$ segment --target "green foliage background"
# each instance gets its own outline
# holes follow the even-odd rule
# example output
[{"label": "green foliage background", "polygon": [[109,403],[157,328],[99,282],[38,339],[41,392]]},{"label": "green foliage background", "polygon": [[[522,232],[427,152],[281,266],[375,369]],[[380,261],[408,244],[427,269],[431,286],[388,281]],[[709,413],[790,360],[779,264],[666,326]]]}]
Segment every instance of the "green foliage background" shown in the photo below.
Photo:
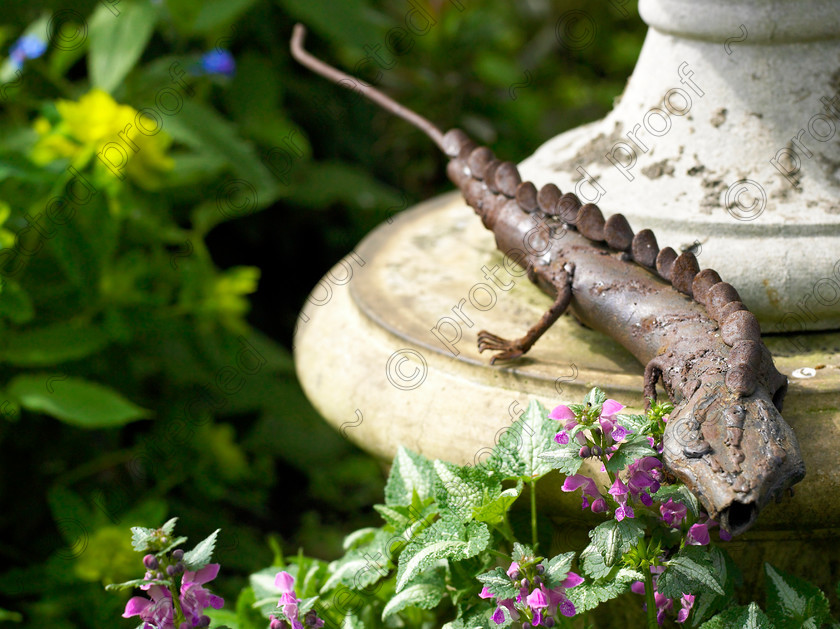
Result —
[{"label": "green foliage background", "polygon": [[[520,161],[550,136],[606,114],[633,68],[645,30],[634,4],[552,1],[460,3],[434,0],[127,0],[117,3],[62,1],[5,4],[0,33],[0,56],[32,25],[87,29],[82,44],[69,50],[52,40],[44,57],[27,61],[19,78],[5,70],[0,110],[0,203],[9,206],[0,241],[8,249],[25,226],[67,182],[66,160],[38,166],[30,158],[38,116],[56,122],[56,99],[76,101],[97,84],[134,109],[153,106],[159,90],[172,85],[171,63],[191,71],[202,53],[217,47],[231,50],[238,66],[234,78],[186,75],[195,93],[162,126],[172,140],[173,168],[160,179],[109,184],[48,239],[30,231],[21,241],[37,250],[0,291],[0,501],[0,608],[21,613],[25,627],[120,627],[124,599],[104,592],[101,585],[142,575],[127,534],[128,525],[157,526],[169,516],[180,516],[179,532],[196,540],[221,527],[217,556],[223,567],[217,589],[232,601],[250,571],[270,563],[275,549],[334,559],[344,533],[378,520],[371,507],[380,497],[384,482],[380,465],[328,428],[304,397],[295,378],[290,348],[297,313],[316,281],[372,228],[400,209],[449,189],[440,155],[423,134],[296,65],[287,53],[292,24],[300,19],[310,27],[309,49],[342,68],[353,69],[417,6],[435,17],[427,34],[404,40],[401,55],[383,55],[385,70],[366,63],[362,76],[445,128],[458,126],[508,159]],[[586,47],[560,45],[556,23],[570,11],[584,11],[594,29]],[[289,163],[264,158],[291,141],[295,147]],[[222,391],[232,367],[243,385],[233,394]],[[243,339],[263,358],[256,369],[253,353],[243,355]]]}]

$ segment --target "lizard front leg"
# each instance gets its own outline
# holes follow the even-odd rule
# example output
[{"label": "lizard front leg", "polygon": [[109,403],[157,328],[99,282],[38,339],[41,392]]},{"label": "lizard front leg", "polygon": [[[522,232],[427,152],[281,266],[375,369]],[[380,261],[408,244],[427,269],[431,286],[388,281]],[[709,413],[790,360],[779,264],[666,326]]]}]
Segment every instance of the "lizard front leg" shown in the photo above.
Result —
[{"label": "lizard front leg", "polygon": [[557,320],[567,309],[571,300],[572,294],[573,265],[569,264],[556,275],[557,295],[554,302],[535,325],[531,327],[523,337],[513,340],[508,340],[484,330],[478,332],[478,349],[480,353],[487,350],[499,352],[490,359],[491,366],[498,360],[507,361],[516,359],[527,353],[533,345]]}]

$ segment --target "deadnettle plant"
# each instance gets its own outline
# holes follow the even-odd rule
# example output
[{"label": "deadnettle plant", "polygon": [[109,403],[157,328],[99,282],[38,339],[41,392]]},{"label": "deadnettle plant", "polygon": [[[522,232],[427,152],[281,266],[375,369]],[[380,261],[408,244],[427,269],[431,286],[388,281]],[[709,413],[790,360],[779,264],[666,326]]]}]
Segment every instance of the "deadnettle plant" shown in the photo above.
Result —
[{"label": "deadnettle plant", "polygon": [[221,609],[224,604],[223,599],[213,594],[205,585],[216,577],[221,566],[217,563],[209,563],[213,551],[218,530],[187,553],[176,547],[186,542],[187,538],[174,536],[174,528],[177,518],[173,518],[158,529],[132,527],[132,544],[135,550],[146,553],[141,561],[146,571],[144,578],[110,586],[105,589],[125,589],[137,587],[145,591],[146,596],[133,596],[127,603],[123,614],[125,618],[138,617],[142,622],[141,629],[187,629],[210,626],[211,618],[204,613],[208,608]]},{"label": "deadnettle plant", "polygon": [[274,584],[281,592],[281,597],[278,603],[277,617],[273,613],[270,617],[270,629],[299,629],[312,628],[316,629],[324,626],[324,621],[318,617],[314,610],[302,611],[301,606],[301,600],[297,598],[294,588],[294,579],[287,571],[282,571],[276,574]]}]

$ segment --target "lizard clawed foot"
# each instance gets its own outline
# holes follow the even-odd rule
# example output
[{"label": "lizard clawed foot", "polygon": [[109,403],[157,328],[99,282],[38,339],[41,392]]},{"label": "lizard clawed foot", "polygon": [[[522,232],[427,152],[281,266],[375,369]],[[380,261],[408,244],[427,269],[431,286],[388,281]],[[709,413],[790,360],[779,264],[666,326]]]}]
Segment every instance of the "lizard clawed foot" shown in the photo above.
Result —
[{"label": "lizard clawed foot", "polygon": [[486,331],[480,331],[478,334],[478,349],[480,353],[486,350],[496,351],[500,352],[492,357],[489,364],[493,365],[497,361],[509,361],[521,357],[526,351],[518,341],[511,341]]}]

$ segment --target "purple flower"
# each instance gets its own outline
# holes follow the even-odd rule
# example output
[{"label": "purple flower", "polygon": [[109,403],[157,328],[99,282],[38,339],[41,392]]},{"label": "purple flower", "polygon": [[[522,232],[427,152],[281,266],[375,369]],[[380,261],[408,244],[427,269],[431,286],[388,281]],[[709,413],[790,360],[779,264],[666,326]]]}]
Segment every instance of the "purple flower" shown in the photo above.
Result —
[{"label": "purple flower", "polygon": [[593,501],[591,508],[592,513],[602,513],[607,511],[607,505],[605,499],[602,497]]},{"label": "purple flower", "polygon": [[180,595],[181,606],[185,617],[192,627],[199,626],[204,610],[209,607],[216,609],[221,609],[225,601],[202,586],[217,576],[220,566],[219,564],[208,564],[197,571],[185,571],[181,582]]},{"label": "purple flower", "polygon": [[681,605],[681,609],[678,613],[676,620],[677,623],[682,623],[686,621],[694,604],[695,596],[688,594],[683,594],[680,601]]},{"label": "purple flower", "polygon": [[[603,500],[593,479],[580,474],[576,474],[565,478],[561,491],[570,492],[582,489],[582,509],[586,509],[589,505],[588,496],[597,499]],[[595,508],[593,502],[593,510]]]},{"label": "purple flower", "polygon": [[200,64],[205,73],[210,74],[218,74],[230,77],[235,73],[236,66],[234,58],[229,51],[225,50],[216,49],[201,56]]},{"label": "purple flower", "polygon": [[617,500],[621,496],[625,496],[629,491],[627,486],[617,477],[612,485],[608,491],[609,494],[614,496]]},{"label": "purple flower", "polygon": [[678,528],[681,522],[687,516],[687,507],[682,503],[673,501],[670,497],[668,501],[660,505],[661,520],[673,528]]},{"label": "purple flower", "polygon": [[708,523],[700,523],[698,522],[690,527],[686,539],[686,544],[695,545],[707,545],[710,543],[709,528]]},{"label": "purple flower", "polygon": [[640,498],[645,505],[649,506],[653,503],[649,494],[655,493],[660,487],[661,473],[659,469],[662,465],[661,461],[658,458],[650,456],[641,458],[636,460],[627,467],[628,478],[627,485],[631,496]]},{"label": "purple flower", "polygon": [[616,442],[619,442],[626,438],[627,435],[630,434],[628,430],[622,426],[617,423],[611,434],[611,438]]},{"label": "purple flower", "polygon": [[566,430],[562,430],[555,435],[554,440],[557,443],[561,445],[565,445],[569,443],[570,439],[569,440],[569,435]]},{"label": "purple flower", "polygon": [[542,610],[548,607],[548,600],[544,592],[540,589],[534,589],[526,598],[526,602],[532,611]]},{"label": "purple flower", "polygon": [[[293,588],[294,584],[294,578],[288,572],[282,571],[275,576],[275,585],[281,592],[281,597],[278,603],[282,614],[287,622],[291,624],[292,629],[304,629],[304,625],[300,619],[299,601]],[[307,626],[314,627],[323,627],[324,621],[317,617],[317,616],[311,609],[306,615],[306,620]],[[271,628],[275,629],[275,624],[278,628],[283,626],[282,619],[276,617],[271,614],[270,619],[272,623]]]},{"label": "purple flower", "polygon": [[615,512],[615,517],[618,522],[622,521],[625,517],[632,519],[634,518],[634,512],[631,506],[627,505],[620,505]]},{"label": "purple flower", "polygon": [[174,609],[171,595],[168,590],[161,586],[154,585],[148,588],[149,599],[137,596],[131,598],[127,603],[123,615],[124,619],[134,616],[139,616],[142,621],[157,629],[175,629],[174,622]]},{"label": "purple flower", "polygon": [[507,576],[516,581],[519,577],[515,576],[520,574],[518,561],[513,561],[506,572]]},{"label": "purple flower", "polygon": [[43,55],[47,47],[46,43],[39,38],[33,35],[23,35],[15,42],[9,52],[9,56],[13,65],[16,69],[20,69],[26,59],[32,59],[37,58]]},{"label": "purple flower", "polygon": [[495,598],[495,595],[491,592],[489,590],[486,586],[484,586],[479,594],[479,597],[483,599],[491,599]]}]

